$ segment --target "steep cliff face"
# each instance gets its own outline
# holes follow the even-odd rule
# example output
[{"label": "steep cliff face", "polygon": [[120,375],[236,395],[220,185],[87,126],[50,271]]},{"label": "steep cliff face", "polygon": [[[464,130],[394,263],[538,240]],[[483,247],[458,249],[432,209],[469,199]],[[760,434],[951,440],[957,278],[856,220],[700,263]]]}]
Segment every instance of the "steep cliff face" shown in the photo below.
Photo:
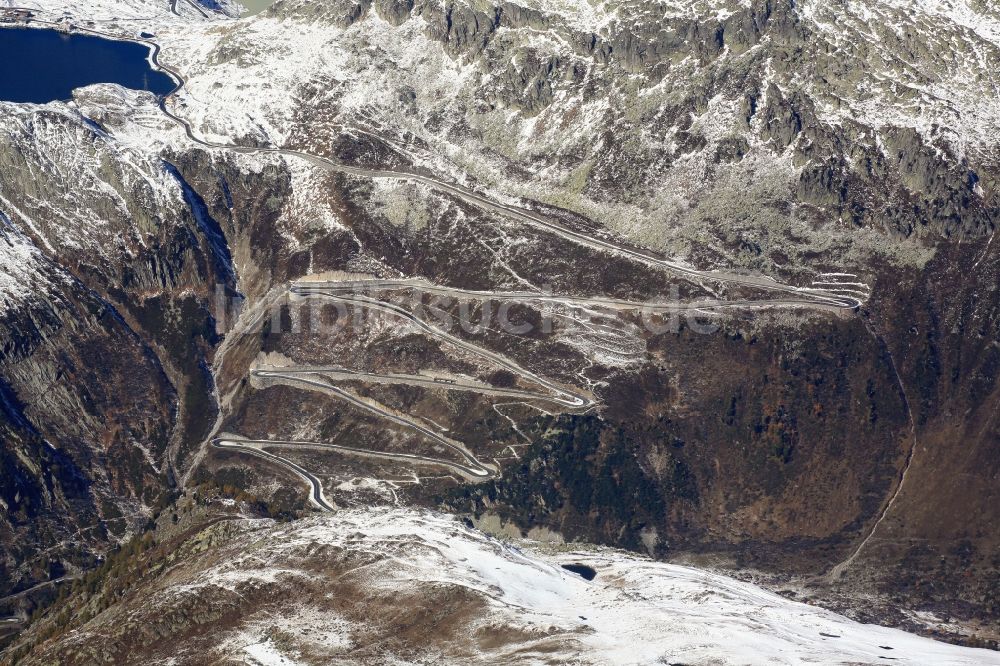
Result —
[{"label": "steep cliff face", "polygon": [[166,480],[166,453],[176,394],[148,346],[125,324],[115,310],[67,272],[54,265],[37,250],[17,254],[15,247],[31,247],[25,237],[8,225],[0,237],[0,247],[8,266],[17,268],[19,286],[29,288],[16,303],[8,302],[0,325],[5,343],[0,356],[0,382],[4,397],[4,476],[13,482],[5,487],[4,528],[13,552],[5,554],[4,592],[20,589],[49,577],[50,562],[55,572],[85,563],[90,548],[114,534],[123,535],[142,524],[138,509],[162,495]]},{"label": "steep cliff face", "polygon": [[[204,433],[212,409],[211,382],[204,363],[216,333],[207,309],[215,287],[230,289],[234,278],[226,249],[213,236],[191,190],[168,163],[112,139],[103,128],[65,105],[4,107],[0,137],[0,234],[3,346],[0,350],[0,378],[9,437],[3,437],[5,472],[13,482],[5,488],[5,525],[13,550],[6,555],[3,593],[23,588],[49,577],[48,568],[72,574],[110,541],[136,531],[171,486],[178,442]],[[81,105],[122,102],[120,89],[97,87],[79,99]]]}]

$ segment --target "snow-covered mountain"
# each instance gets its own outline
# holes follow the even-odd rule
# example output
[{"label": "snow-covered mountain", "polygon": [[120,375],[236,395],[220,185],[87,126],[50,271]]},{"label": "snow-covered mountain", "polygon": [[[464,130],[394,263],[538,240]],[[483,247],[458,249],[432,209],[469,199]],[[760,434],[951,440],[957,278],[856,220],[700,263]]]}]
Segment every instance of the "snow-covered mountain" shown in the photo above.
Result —
[{"label": "snow-covered mountain", "polygon": [[[0,595],[0,620],[50,606],[62,581],[86,575],[158,517],[158,538],[187,545],[146,568],[124,566],[130,598],[77,587],[60,608],[87,608],[73,625],[55,604],[15,648],[37,656],[140,655],[135,632],[156,644],[162,660],[188,635],[218,659],[320,659],[388,641],[398,659],[564,659],[721,660],[918,661],[922,650],[952,660],[992,658],[857,624],[724,578],[601,550],[517,552],[419,506],[467,516],[499,533],[626,548],[662,561],[681,557],[759,574],[761,582],[861,619],[996,646],[1000,586],[1000,454],[1000,246],[997,242],[1000,130],[1000,12],[985,0],[557,0],[280,0],[258,16],[239,19],[236,2],[0,0],[0,7],[30,7],[34,22],[156,45],[155,61],[183,84],[164,100],[109,84],[77,90],[72,101],[37,105],[0,103]],[[231,518],[191,537],[162,531],[177,497],[197,486],[225,488],[292,525]],[[326,615],[333,602],[302,574],[311,570],[329,587],[361,584],[345,563],[374,568],[398,595],[365,578],[356,616]],[[503,309],[532,332],[516,335],[499,326],[435,328],[465,310],[474,320]],[[286,624],[314,627],[329,640],[272,632],[256,603]],[[556,567],[576,558],[600,570],[590,584]],[[440,655],[425,650],[431,627],[443,635]],[[169,625],[146,636],[136,617]],[[340,511],[334,518],[301,518],[316,509]]]},{"label": "snow-covered mountain", "polygon": [[398,149],[398,157],[460,180],[472,179],[500,195],[525,197],[578,212],[631,239],[678,254],[775,271],[797,269],[800,255],[822,248],[825,260],[858,262],[857,253],[883,255],[903,264],[926,259],[915,244],[881,242],[881,236],[986,235],[995,211],[995,154],[1000,136],[997,82],[990,75],[1000,61],[1000,18],[993,7],[969,2],[763,2],[686,0],[671,2],[470,3],[341,1],[322,4],[284,0],[263,15],[227,28],[212,22],[159,29],[164,61],[183,71],[188,80],[176,103],[204,137],[297,146],[326,155],[348,136],[376,136]]}]

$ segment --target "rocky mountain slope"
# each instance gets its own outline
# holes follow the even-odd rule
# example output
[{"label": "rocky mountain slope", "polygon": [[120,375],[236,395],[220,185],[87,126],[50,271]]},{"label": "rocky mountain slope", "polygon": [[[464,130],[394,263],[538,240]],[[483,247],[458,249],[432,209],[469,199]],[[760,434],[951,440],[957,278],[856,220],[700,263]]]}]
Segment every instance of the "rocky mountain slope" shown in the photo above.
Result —
[{"label": "rocky mountain slope", "polygon": [[[280,2],[264,16],[228,31],[220,41],[192,31],[163,56],[191,75],[183,102],[204,135],[303,146],[324,154],[339,144],[346,128],[393,141],[402,156],[462,178],[473,178],[505,195],[519,195],[579,212],[605,227],[670,252],[773,271],[799,269],[802,254],[822,250],[825,261],[850,260],[860,251],[914,262],[923,254],[911,244],[879,242],[881,236],[989,235],[995,208],[996,82],[989,78],[997,58],[995,10],[961,3],[786,3],[776,2],[568,3],[553,7],[499,3],[374,3],[349,1],[324,4]],[[296,47],[268,48],[259,45],[279,43],[294,24]],[[270,86],[294,92],[289,98],[260,94]],[[242,85],[234,89],[224,84],[240,73]]]},{"label": "rocky mountain slope", "polygon": [[[1000,13],[977,0],[560,2],[280,0],[258,17],[236,20],[233,8],[139,0],[88,6],[45,0],[37,9],[119,37],[153,34],[159,61],[184,81],[161,109],[151,96],[108,85],[79,90],[71,103],[2,106],[0,118],[0,569],[4,595],[43,586],[41,594],[5,598],[3,613],[26,615],[64,580],[90,569],[109,547],[138,533],[182,488],[208,482],[240,488],[289,516],[322,506],[419,505],[465,514],[494,531],[597,543],[734,570],[755,569],[764,580],[866,620],[932,630],[966,642],[998,640],[998,515],[1000,248],[996,243]],[[496,313],[502,301],[527,335],[495,326],[434,328],[447,319]],[[635,304],[675,303],[654,315]],[[309,283],[333,291],[302,296]]]}]

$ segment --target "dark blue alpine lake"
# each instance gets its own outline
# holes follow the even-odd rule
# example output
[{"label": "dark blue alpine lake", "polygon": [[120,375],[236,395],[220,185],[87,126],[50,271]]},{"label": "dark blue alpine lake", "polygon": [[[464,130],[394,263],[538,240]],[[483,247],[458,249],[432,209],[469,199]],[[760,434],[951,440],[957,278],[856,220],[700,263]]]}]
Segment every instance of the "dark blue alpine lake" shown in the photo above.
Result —
[{"label": "dark blue alpine lake", "polygon": [[176,84],[170,76],[151,67],[149,60],[149,48],[141,44],[111,40],[89,35],[69,35],[53,30],[43,29],[1,28],[0,33],[0,101],[40,103],[70,99],[73,89],[96,83],[116,83],[127,88],[150,91],[163,96],[173,90]]}]

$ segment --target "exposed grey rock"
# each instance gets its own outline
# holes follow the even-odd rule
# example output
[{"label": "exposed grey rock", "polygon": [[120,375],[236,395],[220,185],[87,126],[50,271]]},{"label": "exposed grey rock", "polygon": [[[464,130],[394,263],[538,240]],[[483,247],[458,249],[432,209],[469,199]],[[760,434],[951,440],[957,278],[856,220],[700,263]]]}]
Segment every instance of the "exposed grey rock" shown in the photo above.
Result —
[{"label": "exposed grey rock", "polygon": [[443,5],[422,5],[421,16],[427,24],[427,33],[430,38],[443,43],[447,51],[454,56],[464,55],[477,56],[485,49],[493,34],[500,24],[501,8],[493,6],[484,11],[459,3],[448,2]]},{"label": "exposed grey rock", "polygon": [[379,16],[393,25],[398,26],[408,20],[414,7],[414,0],[376,0],[375,5],[376,10]]}]

